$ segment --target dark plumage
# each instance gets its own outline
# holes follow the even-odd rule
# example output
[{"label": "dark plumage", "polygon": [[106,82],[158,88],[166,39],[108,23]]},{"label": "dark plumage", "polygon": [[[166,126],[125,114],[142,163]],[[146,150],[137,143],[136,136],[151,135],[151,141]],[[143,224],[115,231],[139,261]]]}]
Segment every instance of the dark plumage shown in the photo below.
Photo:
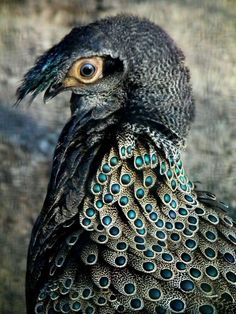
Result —
[{"label": "dark plumage", "polygon": [[24,80],[17,93],[19,103],[27,94],[32,93],[32,99],[39,93],[45,90],[45,101],[65,90],[72,90],[71,105],[72,115],[60,135],[55,152],[51,177],[44,206],[34,226],[29,249],[26,285],[27,307],[28,313],[151,313],[236,313],[235,297],[236,273],[235,260],[236,230],[234,222],[225,213],[226,206],[209,193],[197,191],[185,172],[181,159],[180,152],[194,116],[194,105],[191,89],[189,72],[184,63],[184,57],[171,38],[160,28],[147,20],[128,16],[118,16],[105,19],[86,26],[75,28],[59,43],[38,59],[35,66],[25,75]]}]

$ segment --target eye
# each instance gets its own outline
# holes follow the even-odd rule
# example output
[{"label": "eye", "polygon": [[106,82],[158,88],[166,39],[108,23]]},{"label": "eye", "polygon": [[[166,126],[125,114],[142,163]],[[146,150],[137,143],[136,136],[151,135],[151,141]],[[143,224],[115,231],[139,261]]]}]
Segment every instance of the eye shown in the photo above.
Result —
[{"label": "eye", "polygon": [[85,77],[89,77],[93,76],[96,71],[96,69],[94,65],[90,63],[86,63],[82,65],[80,69],[80,75]]},{"label": "eye", "polygon": [[82,84],[89,84],[94,83],[99,79],[103,77],[104,58],[95,56],[93,57],[87,58],[83,58],[76,60],[69,70],[63,83],[64,87],[74,87],[78,86]]}]

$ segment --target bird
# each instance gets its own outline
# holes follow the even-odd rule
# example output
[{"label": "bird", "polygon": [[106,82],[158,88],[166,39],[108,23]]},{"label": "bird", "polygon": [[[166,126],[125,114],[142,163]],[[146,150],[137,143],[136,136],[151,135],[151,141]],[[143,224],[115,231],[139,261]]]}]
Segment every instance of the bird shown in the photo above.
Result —
[{"label": "bird", "polygon": [[45,103],[59,94],[67,91],[71,93],[70,105],[71,115],[63,129],[55,149],[50,180],[42,209],[33,227],[28,253],[26,281],[26,293],[27,313],[81,313],[86,314],[147,313],[236,313],[236,226],[228,212],[228,206],[217,199],[215,195],[201,189],[190,179],[182,160],[182,152],[186,145],[186,138],[195,117],[195,106],[189,70],[185,63],[185,56],[171,37],[159,26],[145,18],[125,14],[104,18],[86,25],[76,27],[58,43],[37,59],[35,64],[25,75],[16,93],[18,105],[29,93],[31,101],[43,91]]}]

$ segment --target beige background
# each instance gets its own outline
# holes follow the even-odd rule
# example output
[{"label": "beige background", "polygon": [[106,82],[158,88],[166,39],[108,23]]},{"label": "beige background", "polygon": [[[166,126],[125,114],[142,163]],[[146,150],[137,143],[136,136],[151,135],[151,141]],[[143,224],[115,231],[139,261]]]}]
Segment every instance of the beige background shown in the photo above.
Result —
[{"label": "beige background", "polygon": [[0,312],[5,314],[24,313],[24,279],[27,247],[33,222],[42,205],[49,177],[52,154],[58,135],[69,115],[68,95],[58,97],[47,105],[43,104],[41,95],[29,108],[23,105],[16,109],[12,108],[15,90],[23,74],[32,64],[36,57],[66,34],[73,25],[90,22],[97,18],[122,12],[136,14],[147,17],[164,27],[184,51],[192,74],[192,82],[197,108],[196,120],[188,140],[188,147],[185,153],[185,164],[193,180],[200,180],[204,187],[215,193],[220,198],[236,209],[236,33],[236,1],[216,0],[152,0],[148,1],[136,0],[117,0],[113,1],[77,0],[6,1],[0,0],[0,154],[1,158],[0,169]]}]

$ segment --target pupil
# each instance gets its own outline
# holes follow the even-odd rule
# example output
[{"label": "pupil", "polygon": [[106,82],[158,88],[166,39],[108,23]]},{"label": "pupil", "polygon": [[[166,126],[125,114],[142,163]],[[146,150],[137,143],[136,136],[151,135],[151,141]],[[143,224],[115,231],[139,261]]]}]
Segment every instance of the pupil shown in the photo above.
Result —
[{"label": "pupil", "polygon": [[82,76],[89,77],[94,74],[95,70],[95,67],[91,64],[87,63],[88,64],[84,64],[81,68],[80,72]]}]

